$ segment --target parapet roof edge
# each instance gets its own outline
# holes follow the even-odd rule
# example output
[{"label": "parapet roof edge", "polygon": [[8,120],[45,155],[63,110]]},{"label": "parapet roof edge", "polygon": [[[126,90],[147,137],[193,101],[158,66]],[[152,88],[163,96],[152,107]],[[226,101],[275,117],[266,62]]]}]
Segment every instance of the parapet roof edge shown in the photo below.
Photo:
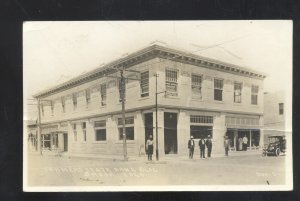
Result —
[{"label": "parapet roof edge", "polygon": [[262,76],[262,78],[266,78],[267,74],[254,70],[225,62],[206,57],[200,56],[187,51],[179,50],[176,48],[165,47],[155,44],[154,44],[130,54],[125,57],[117,59],[104,65],[105,66],[98,67],[84,74],[74,77],[67,81],[50,88],[41,91],[33,95],[34,98],[38,98],[43,96],[47,94],[52,91],[53,92],[60,90],[62,87],[70,85],[74,85],[78,82],[83,79],[87,79],[93,75],[94,74],[102,72],[114,66],[117,66],[137,56],[145,54],[154,50],[164,51],[178,55],[189,57],[196,59],[201,60],[212,63],[221,65],[228,66],[235,69],[249,72]]}]

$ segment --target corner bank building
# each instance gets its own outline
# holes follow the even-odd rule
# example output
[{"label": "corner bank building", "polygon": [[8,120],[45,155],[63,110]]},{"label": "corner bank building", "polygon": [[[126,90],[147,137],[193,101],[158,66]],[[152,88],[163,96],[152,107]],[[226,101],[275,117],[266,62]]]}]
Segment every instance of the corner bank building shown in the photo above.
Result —
[{"label": "corner bank building", "polygon": [[230,139],[231,151],[240,151],[240,139],[246,136],[248,140],[248,150],[259,149],[263,144],[263,82],[265,74],[249,69],[196,55],[190,53],[159,45],[152,45],[108,64],[37,94],[33,96],[40,101],[41,125],[40,129],[41,133],[40,139],[42,149],[51,151],[58,150],[67,154],[98,155],[123,155],[122,120],[121,105],[119,91],[119,81],[120,73],[117,69],[129,69],[123,73],[128,78],[136,78],[126,80],[126,100],[125,104],[126,116],[126,128],[127,150],[128,156],[136,156],[145,154],[145,143],[148,136],[152,135],[156,142],[156,92],[158,92],[157,98],[158,136],[158,148],[160,156],[171,155],[184,155],[188,153],[187,143],[191,135],[194,137],[196,145],[201,137],[212,136],[213,147],[212,154],[224,152],[223,144],[225,134]]}]

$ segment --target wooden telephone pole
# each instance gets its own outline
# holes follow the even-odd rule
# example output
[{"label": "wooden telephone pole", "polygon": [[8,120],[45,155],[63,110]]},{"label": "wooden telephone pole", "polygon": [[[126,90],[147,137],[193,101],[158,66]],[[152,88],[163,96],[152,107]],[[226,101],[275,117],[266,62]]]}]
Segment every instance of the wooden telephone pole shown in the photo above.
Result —
[{"label": "wooden telephone pole", "polygon": [[120,97],[122,105],[122,129],[123,147],[124,161],[128,161],[127,152],[127,144],[126,139],[127,141],[126,130],[126,124],[125,120],[126,118],[125,111],[125,107],[126,89],[126,79],[131,80],[139,80],[141,79],[129,78],[124,77],[124,73],[125,71],[137,73],[141,73],[139,71],[131,70],[123,68],[122,69],[118,69],[120,72],[120,77],[116,76],[105,75],[107,76],[105,77],[115,78],[120,79],[119,88]]}]

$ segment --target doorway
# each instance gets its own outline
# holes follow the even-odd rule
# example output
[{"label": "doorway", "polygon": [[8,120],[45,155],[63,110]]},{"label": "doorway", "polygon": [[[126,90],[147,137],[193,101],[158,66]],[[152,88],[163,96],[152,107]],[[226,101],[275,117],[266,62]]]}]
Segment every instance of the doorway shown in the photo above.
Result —
[{"label": "doorway", "polygon": [[165,154],[177,154],[177,113],[169,113],[165,112],[164,115],[164,146]]},{"label": "doorway", "polygon": [[68,137],[67,133],[63,133],[64,149],[64,151],[67,152],[68,150]]}]

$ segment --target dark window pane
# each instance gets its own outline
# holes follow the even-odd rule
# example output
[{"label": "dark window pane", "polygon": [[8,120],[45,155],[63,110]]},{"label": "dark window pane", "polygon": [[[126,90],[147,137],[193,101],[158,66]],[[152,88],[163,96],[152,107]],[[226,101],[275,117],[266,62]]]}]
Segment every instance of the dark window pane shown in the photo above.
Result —
[{"label": "dark window pane", "polygon": [[216,89],[214,91],[214,100],[222,101],[222,90]]},{"label": "dark window pane", "polygon": [[206,138],[207,138],[209,134],[212,138],[212,126],[190,126],[190,135],[194,137],[194,139],[201,139],[201,137]]},{"label": "dark window pane", "polygon": [[[134,140],[134,127],[126,127],[125,129],[126,135],[126,139],[129,140]],[[121,128],[119,128],[119,140],[123,140],[123,131],[122,133],[123,129]]]},{"label": "dark window pane", "polygon": [[96,141],[105,141],[106,139],[106,129],[98,129],[100,130],[96,130]]}]

